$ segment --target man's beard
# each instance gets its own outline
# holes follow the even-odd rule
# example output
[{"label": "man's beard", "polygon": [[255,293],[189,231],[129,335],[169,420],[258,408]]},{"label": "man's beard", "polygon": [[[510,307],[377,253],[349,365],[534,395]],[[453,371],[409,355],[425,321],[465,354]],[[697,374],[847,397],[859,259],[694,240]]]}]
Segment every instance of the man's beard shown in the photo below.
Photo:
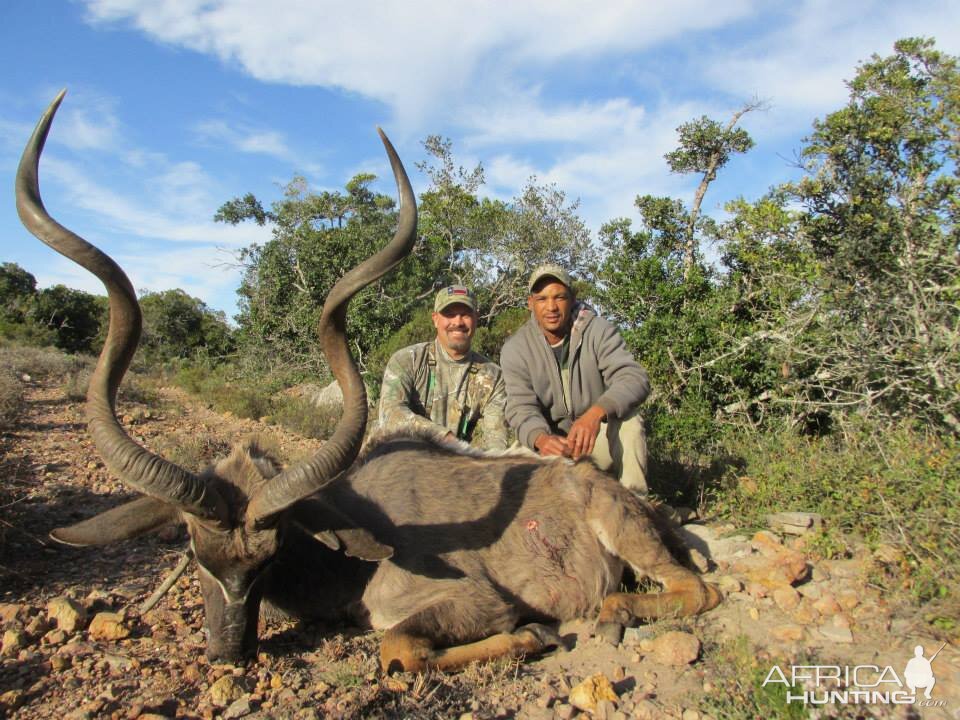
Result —
[{"label": "man's beard", "polygon": [[[447,330],[446,334],[448,347],[452,350],[459,353],[464,353],[469,350],[471,341],[466,328],[452,328]],[[451,335],[451,331],[461,331],[465,334],[454,337]]]}]

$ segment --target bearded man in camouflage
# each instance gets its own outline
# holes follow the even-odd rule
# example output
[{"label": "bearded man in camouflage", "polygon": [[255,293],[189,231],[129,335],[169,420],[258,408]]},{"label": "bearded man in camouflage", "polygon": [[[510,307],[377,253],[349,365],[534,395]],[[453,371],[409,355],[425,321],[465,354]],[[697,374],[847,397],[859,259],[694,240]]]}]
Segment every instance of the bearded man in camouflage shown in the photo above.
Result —
[{"label": "bearded man in camouflage", "polygon": [[500,366],[470,348],[477,323],[477,304],[473,295],[465,286],[453,285],[440,290],[436,297],[432,317],[437,334],[434,340],[409,346],[395,353],[387,364],[381,389],[378,416],[378,428],[381,432],[415,427],[425,429],[440,439],[457,439],[487,450],[504,450],[507,446],[507,431],[504,415],[506,394]]}]

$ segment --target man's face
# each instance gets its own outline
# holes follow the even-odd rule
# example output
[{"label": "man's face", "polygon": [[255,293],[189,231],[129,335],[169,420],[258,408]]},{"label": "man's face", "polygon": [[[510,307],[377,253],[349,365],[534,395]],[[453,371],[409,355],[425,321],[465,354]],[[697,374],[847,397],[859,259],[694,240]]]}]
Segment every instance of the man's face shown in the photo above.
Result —
[{"label": "man's face", "polygon": [[460,359],[470,350],[472,338],[476,325],[476,313],[468,306],[461,303],[454,303],[431,315],[437,332],[437,337],[441,345],[448,354],[455,359]]},{"label": "man's face", "polygon": [[568,330],[574,298],[570,290],[562,283],[551,278],[547,278],[536,284],[528,298],[528,307],[534,316],[539,326],[545,333],[558,338],[565,336]]}]

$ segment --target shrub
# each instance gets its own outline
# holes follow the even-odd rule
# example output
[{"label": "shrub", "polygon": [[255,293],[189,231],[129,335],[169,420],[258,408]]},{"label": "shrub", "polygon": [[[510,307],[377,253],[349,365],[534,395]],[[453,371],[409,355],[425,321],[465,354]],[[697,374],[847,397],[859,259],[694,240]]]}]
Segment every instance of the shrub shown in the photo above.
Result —
[{"label": "shrub", "polygon": [[919,603],[948,599],[958,602],[956,587],[960,587],[960,538],[955,530],[960,524],[960,441],[952,437],[942,437],[906,425],[887,427],[865,423],[845,437],[804,437],[788,431],[761,435],[741,433],[728,437],[727,450],[743,459],[741,469],[729,472],[719,486],[709,489],[716,511],[745,526],[764,526],[765,514],[783,511],[809,511],[823,514],[826,528],[818,546],[826,553],[848,553],[856,541],[864,541],[871,549],[883,544],[895,547],[903,561],[879,566],[876,581],[893,589],[908,590]]},{"label": "shrub", "polygon": [[63,375],[92,363],[92,359],[86,356],[70,355],[53,348],[41,348],[18,345],[0,346],[0,364],[9,368],[16,372],[34,377],[54,376]]},{"label": "shrub", "polygon": [[[119,389],[118,398],[121,402],[136,403],[150,405],[157,405],[160,399],[159,394],[153,386],[151,381],[138,373],[128,372],[125,376]],[[93,369],[89,364],[67,373],[62,386],[65,397],[69,400],[75,402],[85,401]]]},{"label": "shrub", "polygon": [[80,402],[85,400],[92,370],[89,368],[82,368],[70,372],[65,376],[62,387],[65,397],[72,402]]},{"label": "shrub", "polygon": [[172,435],[160,441],[156,447],[156,451],[164,458],[192,472],[199,473],[219,459],[230,453],[230,445],[225,441],[212,435],[200,434],[190,432]]},{"label": "shrub", "polygon": [[270,393],[259,387],[241,384],[225,383],[209,389],[200,396],[210,401],[219,412],[227,412],[241,418],[257,419],[271,414],[272,404]]},{"label": "shrub", "polygon": [[0,428],[7,428],[11,427],[19,414],[23,400],[23,382],[15,371],[9,367],[0,367]]},{"label": "shrub", "polygon": [[324,405],[318,405],[306,398],[285,398],[276,401],[272,416],[272,421],[304,437],[327,439],[331,436],[342,413],[342,408],[338,406]]},{"label": "shrub", "polygon": [[160,398],[159,394],[156,389],[154,383],[150,378],[138,373],[129,372],[124,378],[119,389],[119,400],[123,402],[136,403],[154,406],[159,404]]}]

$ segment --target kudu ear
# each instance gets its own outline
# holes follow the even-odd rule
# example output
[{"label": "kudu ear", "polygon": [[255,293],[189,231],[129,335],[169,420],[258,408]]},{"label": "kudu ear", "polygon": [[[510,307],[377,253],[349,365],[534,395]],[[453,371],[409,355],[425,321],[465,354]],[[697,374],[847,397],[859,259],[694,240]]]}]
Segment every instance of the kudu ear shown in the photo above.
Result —
[{"label": "kudu ear", "polygon": [[302,530],[333,550],[342,549],[346,556],[372,562],[377,562],[388,559],[393,556],[395,549],[376,540],[370,532],[360,527],[345,514],[318,500],[304,500],[293,507],[291,520]]},{"label": "kudu ear", "polygon": [[142,497],[70,526],[56,529],[50,532],[50,538],[64,544],[78,547],[104,545],[116,541],[133,538],[180,519],[179,510],[166,502],[149,497]]}]

